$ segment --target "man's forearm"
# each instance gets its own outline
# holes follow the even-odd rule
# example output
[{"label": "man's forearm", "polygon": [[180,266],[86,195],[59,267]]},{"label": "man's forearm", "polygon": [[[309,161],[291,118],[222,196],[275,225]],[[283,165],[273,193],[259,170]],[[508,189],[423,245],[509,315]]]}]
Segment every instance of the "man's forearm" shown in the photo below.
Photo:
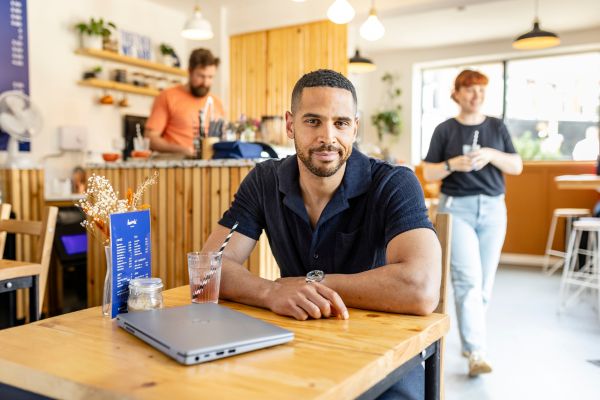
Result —
[{"label": "man's forearm", "polygon": [[267,299],[269,291],[274,283],[271,281],[258,277],[254,275],[241,265],[227,257],[223,257],[222,262],[222,266],[220,292],[220,297],[225,299],[263,308],[268,308],[267,303]]},{"label": "man's forearm", "polygon": [[150,143],[151,149],[156,151],[173,153],[188,154],[190,150],[185,147],[177,144],[168,142],[167,140],[161,137],[150,137]]},{"label": "man's forearm", "polygon": [[439,276],[429,276],[425,271],[415,272],[423,266],[410,266],[404,263],[397,263],[384,266],[356,274],[328,274],[322,283],[339,293],[345,304],[349,307],[407,314],[426,315],[434,310],[439,300]]}]

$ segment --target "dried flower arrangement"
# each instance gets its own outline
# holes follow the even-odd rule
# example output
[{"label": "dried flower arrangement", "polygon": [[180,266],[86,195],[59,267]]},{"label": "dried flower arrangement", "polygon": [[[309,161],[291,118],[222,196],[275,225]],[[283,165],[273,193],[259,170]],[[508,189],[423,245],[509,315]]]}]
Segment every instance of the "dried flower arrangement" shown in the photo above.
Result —
[{"label": "dried flower arrangement", "polygon": [[158,172],[155,171],[153,175],[147,178],[139,185],[134,193],[130,187],[127,191],[127,195],[126,199],[118,199],[118,192],[115,192],[110,182],[104,177],[93,174],[87,181],[87,188],[84,194],[84,198],[78,201],[77,206],[82,209],[85,214],[86,218],[81,224],[93,237],[102,242],[103,245],[108,245],[110,241],[110,236],[109,223],[111,214],[116,213],[146,209],[150,206],[146,204],[140,204],[141,200],[146,189],[157,182]]}]

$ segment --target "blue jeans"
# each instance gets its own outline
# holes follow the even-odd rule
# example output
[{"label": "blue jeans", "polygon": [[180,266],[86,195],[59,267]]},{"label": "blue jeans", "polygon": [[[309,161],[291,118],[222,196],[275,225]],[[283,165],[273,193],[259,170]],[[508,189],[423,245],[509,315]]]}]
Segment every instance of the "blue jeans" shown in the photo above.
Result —
[{"label": "blue jeans", "polygon": [[459,330],[463,351],[478,351],[485,352],[486,340],[485,313],[491,297],[494,280],[506,232],[506,208],[503,195],[497,196],[480,195],[460,197],[448,196],[441,194],[438,212],[450,213],[452,217],[451,272]]}]

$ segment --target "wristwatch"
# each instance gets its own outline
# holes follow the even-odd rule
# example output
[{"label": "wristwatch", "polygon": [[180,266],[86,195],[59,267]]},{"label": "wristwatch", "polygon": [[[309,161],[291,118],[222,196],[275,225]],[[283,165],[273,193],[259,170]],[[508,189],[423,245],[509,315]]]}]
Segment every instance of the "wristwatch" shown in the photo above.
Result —
[{"label": "wristwatch", "polygon": [[450,165],[449,160],[445,160],[444,163],[444,169],[449,172],[452,172],[451,166]]},{"label": "wristwatch", "polygon": [[306,276],[305,281],[308,283],[316,282],[320,282],[324,279],[325,275],[324,271],[318,270],[311,270],[313,271],[308,272]]}]

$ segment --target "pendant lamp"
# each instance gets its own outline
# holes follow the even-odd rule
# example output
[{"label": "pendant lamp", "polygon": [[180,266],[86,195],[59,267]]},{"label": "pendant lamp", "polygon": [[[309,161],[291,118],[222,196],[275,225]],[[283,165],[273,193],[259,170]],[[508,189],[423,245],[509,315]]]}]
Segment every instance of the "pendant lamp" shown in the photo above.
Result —
[{"label": "pendant lamp", "polygon": [[542,49],[556,46],[560,44],[560,39],[556,33],[541,30],[538,15],[538,0],[535,0],[535,17],[532,30],[526,33],[521,35],[514,40],[512,45],[515,49],[524,50]]},{"label": "pendant lamp", "polygon": [[202,16],[199,5],[196,5],[193,16],[188,19],[185,24],[181,34],[184,38],[192,40],[209,40],[214,36],[210,22]]},{"label": "pendant lamp", "polygon": [[369,59],[365,58],[361,56],[358,49],[357,49],[354,56],[349,59],[348,70],[351,73],[355,73],[357,74],[371,72],[376,70],[376,65]]}]

